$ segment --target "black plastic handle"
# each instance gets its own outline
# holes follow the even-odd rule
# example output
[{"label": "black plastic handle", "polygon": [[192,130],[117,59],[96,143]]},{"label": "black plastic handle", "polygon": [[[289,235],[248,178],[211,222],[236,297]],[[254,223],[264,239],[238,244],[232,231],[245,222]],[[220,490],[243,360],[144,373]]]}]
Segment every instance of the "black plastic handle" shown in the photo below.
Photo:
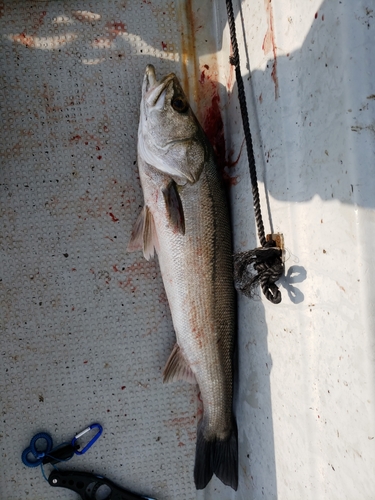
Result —
[{"label": "black plastic handle", "polygon": [[[157,500],[153,498],[139,495],[119,487],[109,480],[101,476],[85,472],[75,471],[67,471],[53,470],[48,479],[49,484],[54,487],[61,487],[69,489],[79,494],[83,500],[95,500],[99,498],[103,500]],[[98,492],[100,487],[100,497],[95,496]],[[106,494],[105,498],[102,494]]]},{"label": "black plastic handle", "polygon": [[73,457],[74,453],[78,448],[78,445],[74,446],[71,444],[67,444],[56,448],[48,453],[43,459],[43,464],[47,464],[49,463],[54,464],[71,459]]}]

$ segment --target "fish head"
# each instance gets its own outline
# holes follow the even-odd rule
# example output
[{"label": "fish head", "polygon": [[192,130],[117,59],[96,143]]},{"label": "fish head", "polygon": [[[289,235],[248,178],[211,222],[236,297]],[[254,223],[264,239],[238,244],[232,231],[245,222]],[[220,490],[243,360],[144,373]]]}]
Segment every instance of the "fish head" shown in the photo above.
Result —
[{"label": "fish head", "polygon": [[145,162],[171,177],[178,184],[194,183],[198,180],[208,156],[208,142],[202,129],[190,106],[179,81],[174,72],[157,81],[154,66],[148,65],[145,71],[142,89],[142,96],[138,137],[138,154]]}]

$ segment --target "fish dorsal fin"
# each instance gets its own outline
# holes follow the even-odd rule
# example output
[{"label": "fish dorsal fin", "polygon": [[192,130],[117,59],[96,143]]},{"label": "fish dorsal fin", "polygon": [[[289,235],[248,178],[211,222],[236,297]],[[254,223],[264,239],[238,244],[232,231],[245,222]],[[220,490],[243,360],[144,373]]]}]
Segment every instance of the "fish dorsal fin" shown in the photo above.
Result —
[{"label": "fish dorsal fin", "polygon": [[183,355],[178,344],[176,343],[171,353],[163,371],[163,382],[166,383],[182,380],[187,381],[185,382],[196,384],[196,380],[195,376]]},{"label": "fish dorsal fin", "polygon": [[166,205],[168,215],[171,225],[175,229],[180,233],[184,235],[185,233],[185,222],[183,208],[181,199],[178,192],[176,183],[173,180],[167,187],[162,190],[163,195]]},{"label": "fish dorsal fin", "polygon": [[133,227],[130,241],[127,250],[130,252],[139,250],[143,250],[144,256],[147,260],[154,256],[154,248],[158,249],[157,241],[158,243],[154,219],[148,205],[144,206]]}]

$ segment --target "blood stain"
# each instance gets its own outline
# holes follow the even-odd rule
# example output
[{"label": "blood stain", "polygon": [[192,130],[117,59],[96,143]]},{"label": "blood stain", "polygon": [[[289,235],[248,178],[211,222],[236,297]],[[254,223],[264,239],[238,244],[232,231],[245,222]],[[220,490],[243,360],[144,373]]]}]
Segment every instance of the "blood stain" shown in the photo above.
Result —
[{"label": "blood stain", "polygon": [[28,36],[23,32],[18,35],[14,35],[11,37],[13,40],[14,41],[20,43],[26,47],[34,47],[35,44],[32,36]]},{"label": "blood stain", "polygon": [[113,222],[115,222],[119,221],[119,219],[115,217],[113,213],[111,212],[108,213],[108,214],[111,218]]},{"label": "blood stain", "polygon": [[118,35],[126,33],[126,28],[124,23],[122,22],[108,22],[106,25],[107,30],[110,32],[109,39],[112,40],[118,36]]},{"label": "blood stain", "polygon": [[227,169],[233,166],[239,161],[239,156],[235,163],[228,161],[224,133],[224,125],[220,108],[220,97],[218,93],[216,82],[203,70],[200,81],[202,88],[202,97],[207,96],[211,96],[210,105],[206,110],[202,119],[202,125],[207,137],[213,148],[217,165],[222,178],[226,185],[230,187],[237,184],[238,180],[236,177],[231,177],[228,172]]},{"label": "blood stain", "polygon": [[271,0],[265,0],[265,4],[266,12],[267,16],[268,28],[263,41],[262,48],[265,54],[269,53],[272,49],[274,59],[271,73],[271,77],[274,82],[275,88],[275,101],[279,96],[278,80],[277,71],[277,60],[276,45],[274,31],[274,27],[273,10]]}]

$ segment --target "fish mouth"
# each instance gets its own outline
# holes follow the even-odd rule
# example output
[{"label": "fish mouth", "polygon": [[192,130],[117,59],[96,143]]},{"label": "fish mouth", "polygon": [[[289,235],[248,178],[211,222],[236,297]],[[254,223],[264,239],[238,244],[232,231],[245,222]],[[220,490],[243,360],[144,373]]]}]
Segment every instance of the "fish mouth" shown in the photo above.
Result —
[{"label": "fish mouth", "polygon": [[157,82],[155,68],[153,65],[147,65],[145,69],[144,79],[148,81],[146,83],[148,88],[150,88],[150,86],[154,86]]},{"label": "fish mouth", "polygon": [[167,74],[161,81],[157,81],[155,69],[153,65],[147,65],[145,70],[143,86],[142,92],[144,100],[151,106],[157,106],[159,100],[167,89],[173,82],[176,78],[176,75],[173,73]]},{"label": "fish mouth", "polygon": [[183,138],[179,138],[171,140],[166,143],[165,144],[164,148],[178,144],[190,143],[192,141],[193,137],[187,137]]}]

